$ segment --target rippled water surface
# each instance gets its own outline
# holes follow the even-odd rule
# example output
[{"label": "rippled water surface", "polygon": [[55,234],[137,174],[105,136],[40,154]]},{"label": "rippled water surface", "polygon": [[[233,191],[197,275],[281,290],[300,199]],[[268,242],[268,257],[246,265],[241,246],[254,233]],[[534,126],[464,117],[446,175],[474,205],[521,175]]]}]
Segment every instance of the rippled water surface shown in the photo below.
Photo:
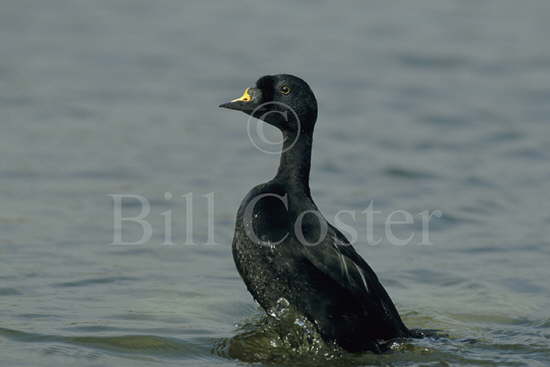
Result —
[{"label": "rippled water surface", "polygon": [[[303,2],[106,1],[25,0],[0,3],[0,365],[5,366],[79,365],[84,366],[234,366],[247,361],[261,364],[349,366],[374,365],[417,366],[475,365],[484,366],[545,366],[550,364],[549,260],[550,256],[550,62],[548,1],[484,1]],[[309,82],[319,98],[320,112],[314,148],[311,184],[316,203],[330,219],[341,209],[356,210],[357,248],[377,272],[410,327],[442,330],[438,337],[398,343],[388,355],[345,355],[318,343],[310,328],[296,319],[265,318],[247,292],[234,267],[230,252],[234,215],[241,199],[252,186],[273,176],[278,157],[259,152],[248,139],[245,115],[219,110],[216,105],[238,95],[261,75],[282,72],[298,74]],[[143,245],[113,246],[113,194],[142,194],[151,204],[152,239]],[[397,236],[416,235],[408,246],[391,245],[385,235],[384,216],[399,208],[415,213],[440,209],[444,215],[431,221],[431,245],[420,245],[421,222],[398,226]],[[362,211],[372,204],[379,212],[373,230],[380,245],[369,245]],[[163,214],[172,211],[174,246],[163,245]],[[139,240],[141,227],[129,223],[123,228],[126,240]],[[139,214],[140,206],[131,201],[123,207],[126,215]],[[192,200],[193,216],[185,215]],[[214,209],[207,207],[213,194]]]}]

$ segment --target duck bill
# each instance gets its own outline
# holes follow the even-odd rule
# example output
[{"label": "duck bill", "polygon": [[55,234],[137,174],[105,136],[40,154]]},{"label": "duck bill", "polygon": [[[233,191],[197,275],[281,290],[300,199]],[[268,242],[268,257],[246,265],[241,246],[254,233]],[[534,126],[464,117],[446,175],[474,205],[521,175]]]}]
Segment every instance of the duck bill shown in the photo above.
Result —
[{"label": "duck bill", "polygon": [[256,88],[246,88],[242,96],[229,102],[220,105],[219,107],[234,110],[246,112],[251,112],[255,110],[261,103],[261,91]]}]

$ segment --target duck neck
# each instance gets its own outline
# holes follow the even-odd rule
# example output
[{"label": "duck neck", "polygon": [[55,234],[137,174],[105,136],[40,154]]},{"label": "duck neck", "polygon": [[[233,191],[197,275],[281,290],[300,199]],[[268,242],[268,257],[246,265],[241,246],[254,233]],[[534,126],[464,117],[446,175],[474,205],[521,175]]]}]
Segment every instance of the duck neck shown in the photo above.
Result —
[{"label": "duck neck", "polygon": [[298,192],[304,193],[306,196],[311,197],[309,185],[309,179],[311,162],[312,140],[312,134],[303,132],[298,134],[291,132],[283,132],[283,137],[284,141],[278,171],[275,180],[286,183],[291,188]]}]

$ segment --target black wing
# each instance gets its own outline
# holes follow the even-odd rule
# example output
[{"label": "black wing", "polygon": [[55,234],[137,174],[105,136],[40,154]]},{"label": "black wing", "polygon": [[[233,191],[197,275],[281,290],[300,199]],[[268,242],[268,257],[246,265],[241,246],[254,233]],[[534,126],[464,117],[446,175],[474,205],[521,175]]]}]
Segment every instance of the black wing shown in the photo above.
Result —
[{"label": "black wing", "polygon": [[374,334],[379,335],[381,339],[410,336],[410,332],[403,323],[393,303],[375,273],[361,256],[355,250],[343,234],[329,223],[326,239],[316,246],[301,246],[303,255],[317,270],[330,278],[341,287],[345,288],[353,297],[357,301],[363,305],[366,320],[377,330],[372,330]]}]

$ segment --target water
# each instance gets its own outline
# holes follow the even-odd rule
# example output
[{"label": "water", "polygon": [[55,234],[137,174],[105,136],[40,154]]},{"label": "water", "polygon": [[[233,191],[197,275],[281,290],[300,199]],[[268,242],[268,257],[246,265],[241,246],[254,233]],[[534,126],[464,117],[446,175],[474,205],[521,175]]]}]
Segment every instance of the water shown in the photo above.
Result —
[{"label": "water", "polygon": [[[152,366],[156,365],[235,366],[242,360],[264,364],[433,366],[437,365],[542,366],[550,364],[549,267],[550,239],[550,123],[549,2],[423,0],[415,2],[253,2],[209,3],[198,1],[22,1],[0,4],[0,111],[0,364],[8,366],[80,365]],[[278,338],[281,325],[263,317],[238,277],[230,253],[234,214],[242,197],[252,186],[273,176],[278,158],[259,152],[247,138],[245,115],[218,109],[217,104],[236,97],[260,75],[283,72],[300,75],[312,85],[320,104],[311,179],[315,201],[330,219],[341,209],[356,210],[359,241],[356,248],[376,270],[410,327],[442,330],[445,336],[401,343],[389,355],[338,356],[316,344],[302,345]],[[145,245],[113,246],[113,194],[141,194],[151,202],[153,236]],[[416,234],[412,245],[392,246],[384,235],[383,216],[399,209],[411,211],[442,210],[443,216],[432,221],[431,246],[419,245],[420,225],[399,226],[398,235]],[[384,241],[377,246],[368,245],[361,212],[372,202],[379,211],[373,232]],[[173,246],[163,245],[163,211],[174,213]],[[140,226],[129,224],[123,228],[127,240],[139,240]],[[214,243],[209,243],[208,214],[213,212]],[[186,224],[192,219],[192,245],[186,244]],[[186,218],[187,203],[192,192],[193,216]],[[131,202],[123,208],[128,215],[140,212]],[[209,193],[214,194],[214,211],[208,209]]]}]

